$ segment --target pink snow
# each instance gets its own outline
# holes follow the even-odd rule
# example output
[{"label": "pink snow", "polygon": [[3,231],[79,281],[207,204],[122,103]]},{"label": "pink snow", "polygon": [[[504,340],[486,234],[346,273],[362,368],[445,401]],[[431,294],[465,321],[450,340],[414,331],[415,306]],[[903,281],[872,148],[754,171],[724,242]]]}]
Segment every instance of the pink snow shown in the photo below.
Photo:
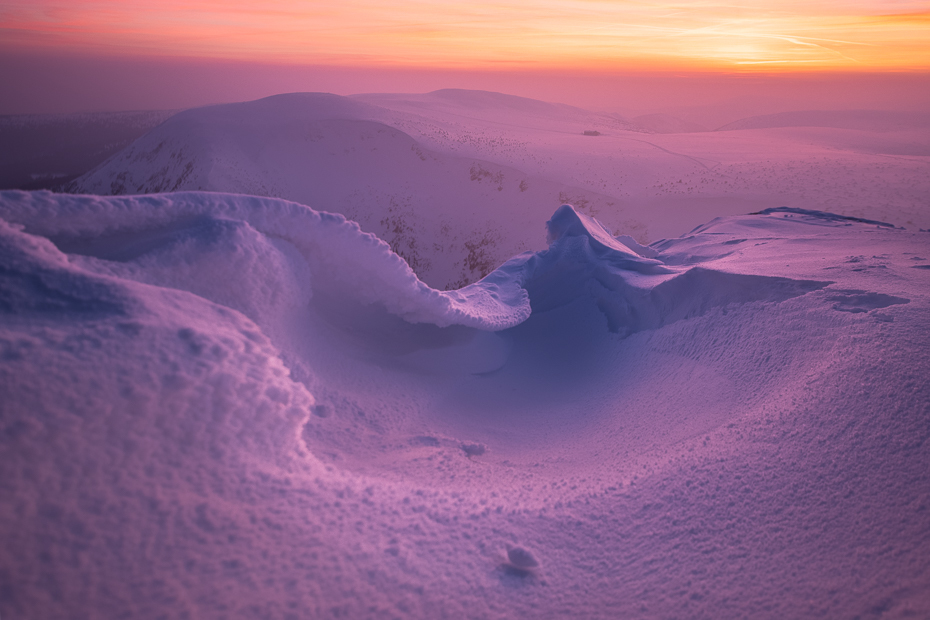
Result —
[{"label": "pink snow", "polygon": [[[847,127],[800,128],[798,118],[764,119],[720,132],[658,134],[566,106],[455,92],[412,96],[301,96],[191,111],[175,117],[78,183],[88,195],[0,192],[0,527],[0,615],[5,617],[506,618],[685,618],[922,617],[930,615],[930,236],[912,223],[926,217],[926,154],[876,155],[861,145],[905,147],[903,134]],[[390,244],[350,219],[352,209],[374,229],[403,194],[407,232]],[[723,167],[738,190],[704,187],[693,197],[657,193],[679,175],[697,185]],[[469,250],[483,236],[493,239],[487,272],[468,268]],[[399,252],[411,238],[421,264],[408,264]],[[104,196],[116,183],[151,195]],[[590,200],[560,207],[568,187]],[[874,179],[910,182],[891,195]],[[256,127],[241,125],[258,108]],[[518,188],[528,178],[537,195]]]}]

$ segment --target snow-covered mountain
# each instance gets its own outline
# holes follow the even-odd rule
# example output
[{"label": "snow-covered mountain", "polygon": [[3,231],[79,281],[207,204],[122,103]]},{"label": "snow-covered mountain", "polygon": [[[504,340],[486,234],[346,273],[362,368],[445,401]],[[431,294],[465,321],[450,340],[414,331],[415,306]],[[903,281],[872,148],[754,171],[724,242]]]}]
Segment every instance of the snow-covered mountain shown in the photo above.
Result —
[{"label": "snow-covered mountain", "polygon": [[0,189],[57,189],[102,163],[172,115],[175,111],[141,111],[135,112],[0,116]]},{"label": "snow-covered mountain", "polygon": [[383,111],[368,104],[336,95],[304,93],[278,96],[247,103],[205,107],[178,114],[72,185],[69,191],[108,195],[139,194],[186,190],[206,190],[285,198],[322,210],[343,214],[390,243],[423,280],[438,288],[455,288],[481,278],[513,254],[539,246],[538,235],[522,223],[538,219],[570,196],[586,202],[604,199],[593,192],[525,174],[516,169],[476,158],[430,151],[402,131],[374,120]]},{"label": "snow-covered mountain", "polygon": [[717,131],[728,131],[746,129],[757,129],[787,127],[818,127],[848,129],[871,132],[881,132],[902,131],[918,129],[930,129],[930,113],[872,110],[810,110],[806,111],[795,111],[749,117],[720,127]]},{"label": "snow-covered mountain", "polygon": [[[515,256],[478,283],[453,292],[431,289],[383,242],[344,218],[280,199],[196,192],[118,198],[4,191],[0,196],[0,530],[0,612],[4,617],[649,618],[926,617],[930,612],[930,334],[929,235],[878,222],[789,208],[716,219],[684,236],[643,247],[566,205],[530,225],[547,249]],[[375,129],[350,126],[381,149],[396,144]],[[332,135],[345,127],[319,124],[293,128]]]},{"label": "snow-covered mountain", "polygon": [[517,252],[541,248],[536,233],[525,223],[542,220],[561,203],[571,203],[618,234],[629,234],[642,244],[680,235],[711,218],[785,206],[832,212],[916,228],[930,228],[930,214],[925,207],[930,196],[930,131],[920,116],[878,112],[792,113],[731,126],[728,131],[704,132],[666,117],[640,117],[653,133],[643,132],[642,125],[619,116],[495,93],[451,89],[424,94],[376,94],[349,96],[297,93],[246,103],[202,108],[181,113],[72,185],[71,191],[111,195],[176,190],[205,190],[281,197],[320,209],[344,214],[391,244],[426,282],[443,289],[472,282]]},{"label": "snow-covered mountain", "polygon": [[657,133],[684,133],[703,132],[709,129],[699,124],[683,120],[679,118],[666,114],[657,113],[638,116],[632,119],[637,125],[649,131]]}]

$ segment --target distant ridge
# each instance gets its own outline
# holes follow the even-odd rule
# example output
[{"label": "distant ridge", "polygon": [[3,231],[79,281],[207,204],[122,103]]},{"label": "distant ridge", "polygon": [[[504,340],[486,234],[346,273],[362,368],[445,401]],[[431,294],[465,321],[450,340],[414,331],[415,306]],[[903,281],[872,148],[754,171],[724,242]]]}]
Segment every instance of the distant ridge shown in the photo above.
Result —
[{"label": "distant ridge", "polygon": [[639,131],[639,125],[617,114],[605,114],[562,103],[554,103],[518,96],[489,91],[448,88],[421,94],[387,93],[373,93],[353,95],[349,98],[384,107],[411,112],[420,109],[439,110],[472,118],[482,118],[486,120],[506,120],[513,122],[530,118],[558,124],[568,123],[595,124],[611,129]]},{"label": "distant ridge", "polygon": [[587,110],[566,104],[552,103],[530,98],[491,91],[449,88],[445,88],[422,94],[389,93],[374,93],[353,95],[349,98],[363,101],[374,99],[381,101],[390,99],[415,101],[420,100],[442,101],[471,109],[492,108],[498,109],[507,108],[523,111],[533,111],[541,113],[561,112],[572,110],[586,114],[591,114]]},{"label": "distant ridge", "polygon": [[632,121],[644,129],[651,132],[663,134],[670,133],[688,133],[705,132],[709,130],[702,125],[688,121],[663,113],[657,113],[638,116],[633,118]]},{"label": "distant ridge", "polygon": [[853,222],[879,226],[879,227],[898,228],[893,224],[885,222],[857,217],[847,216],[821,211],[790,207],[777,207],[775,208],[770,208],[757,212],[751,213],[748,215],[770,215],[779,213],[804,216],[808,218],[819,219],[831,222]]},{"label": "distant ridge", "polygon": [[98,165],[177,112],[169,110],[36,115],[0,115],[0,189],[57,189]]},{"label": "distant ridge", "polygon": [[875,110],[812,110],[808,111],[796,111],[749,117],[720,127],[715,131],[724,131],[789,127],[821,127],[885,132],[905,130],[915,128],[930,128],[930,113],[920,112],[899,112]]},{"label": "distant ridge", "polygon": [[[68,192],[101,195],[128,195],[183,191],[208,191],[284,198],[326,212],[341,213],[386,241],[423,280],[438,288],[457,288],[482,278],[507,258],[533,246],[537,235],[509,223],[525,219],[571,197],[582,204],[597,199],[593,193],[473,156],[434,152],[403,131],[378,120],[389,112],[364,100],[323,93],[287,93],[249,102],[209,106],[180,112],[102,164],[67,185]],[[449,90],[428,96],[432,107],[436,99],[452,101],[456,111],[481,108],[470,100],[486,101],[490,116],[505,114],[522,119],[532,116],[528,109],[547,111],[541,125],[564,114],[557,105],[493,93]]]}]

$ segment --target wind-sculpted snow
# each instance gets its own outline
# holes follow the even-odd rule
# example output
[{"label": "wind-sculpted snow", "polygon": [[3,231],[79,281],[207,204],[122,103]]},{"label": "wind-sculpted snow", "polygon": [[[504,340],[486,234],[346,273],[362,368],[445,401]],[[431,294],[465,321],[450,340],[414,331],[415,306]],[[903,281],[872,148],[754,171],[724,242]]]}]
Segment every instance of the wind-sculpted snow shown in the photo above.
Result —
[{"label": "wind-sculpted snow", "polygon": [[[606,322],[605,327],[611,332],[626,336],[644,329],[651,329],[678,320],[703,314],[713,308],[756,301],[781,301],[825,287],[831,282],[735,273],[696,264],[669,266],[659,259],[645,257],[618,238],[614,238],[599,222],[574,210],[570,205],[562,205],[547,223],[548,250],[514,258],[483,281],[500,281],[510,274],[528,293],[533,313],[543,313],[569,304],[586,303],[597,308]],[[662,256],[651,248],[640,248],[655,256]],[[830,214],[825,214],[824,222],[832,222]]]},{"label": "wind-sculpted snow", "polygon": [[421,282],[403,260],[383,242],[340,215],[323,213],[286,201],[222,194],[184,193],[132,198],[73,197],[43,193],[5,193],[2,214],[8,221],[24,225],[28,232],[50,238],[62,251],[103,261],[94,265],[114,275],[189,291],[236,309],[260,323],[270,324],[322,294],[329,313],[343,313],[346,305],[376,306],[411,323],[429,323],[441,328],[456,325],[492,331],[506,330],[528,319],[532,309],[539,313],[586,297],[606,316],[608,330],[626,335],[717,306],[760,299],[779,300],[826,286],[827,282],[796,282],[788,279],[718,273],[701,267],[671,268],[658,259],[644,257],[614,237],[597,221],[563,204],[546,224],[549,249],[513,258],[479,282],[451,291],[438,291]]},{"label": "wind-sculpted snow", "polygon": [[927,518],[930,429],[930,281],[927,233],[797,208],[719,218],[685,236],[642,247],[566,205],[546,223],[547,249],[517,255],[473,285],[447,292],[428,288],[386,244],[341,217],[279,199],[204,193],[106,197],[0,192],[0,585],[2,618],[140,617],[365,618],[700,618],[929,617],[930,523]]},{"label": "wind-sculpted snow", "polygon": [[547,241],[550,245],[561,240],[573,237],[584,237],[594,253],[599,257],[609,262],[618,268],[644,273],[670,273],[662,265],[660,261],[645,258],[619,239],[612,237],[609,231],[592,218],[576,212],[570,205],[562,205],[547,223]]},{"label": "wind-sculpted snow", "polygon": [[60,248],[71,253],[129,265],[112,271],[195,292],[215,301],[223,301],[255,318],[270,311],[272,305],[292,306],[307,302],[317,288],[366,305],[376,304],[412,323],[432,323],[440,327],[459,325],[494,330],[509,328],[529,317],[529,301],[517,278],[496,276],[452,292],[437,291],[424,284],[388,245],[338,214],[319,213],[301,205],[280,200],[222,194],[184,193],[145,197],[110,198],[10,192],[3,195],[2,218],[25,226],[27,231],[53,239]]}]

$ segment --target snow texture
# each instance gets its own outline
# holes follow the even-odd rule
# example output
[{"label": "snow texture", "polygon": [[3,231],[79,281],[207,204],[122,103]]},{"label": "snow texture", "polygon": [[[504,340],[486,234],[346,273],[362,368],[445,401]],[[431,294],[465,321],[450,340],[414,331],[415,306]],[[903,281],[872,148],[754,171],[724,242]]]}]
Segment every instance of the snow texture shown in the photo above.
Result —
[{"label": "snow texture", "polygon": [[[443,328],[454,324],[493,330],[506,329],[524,320],[530,312],[528,300],[517,279],[496,274],[454,292],[435,291],[419,281],[406,263],[383,242],[340,215],[319,213],[301,205],[277,200],[217,194],[185,193],[136,198],[106,199],[87,196],[63,203],[59,196],[46,192],[5,194],[4,211],[9,219],[25,226],[27,231],[47,237],[70,253],[125,265],[114,272],[131,277],[136,271],[149,272],[138,276],[146,281],[179,287],[225,303],[256,318],[286,311],[288,307],[304,305],[314,289],[334,290],[360,305],[379,305],[409,322],[429,322]],[[229,282],[237,280],[237,286],[229,291]]]},{"label": "snow texture", "polygon": [[783,209],[719,218],[686,235],[643,248],[567,205],[557,209],[547,224],[548,248],[515,256],[478,283],[444,293],[426,286],[388,245],[344,218],[280,199],[198,192],[122,197],[0,192],[0,393],[0,614],[4,618],[164,617],[321,618],[680,618],[927,617],[930,613],[930,335],[930,282],[928,234],[809,210]]}]

